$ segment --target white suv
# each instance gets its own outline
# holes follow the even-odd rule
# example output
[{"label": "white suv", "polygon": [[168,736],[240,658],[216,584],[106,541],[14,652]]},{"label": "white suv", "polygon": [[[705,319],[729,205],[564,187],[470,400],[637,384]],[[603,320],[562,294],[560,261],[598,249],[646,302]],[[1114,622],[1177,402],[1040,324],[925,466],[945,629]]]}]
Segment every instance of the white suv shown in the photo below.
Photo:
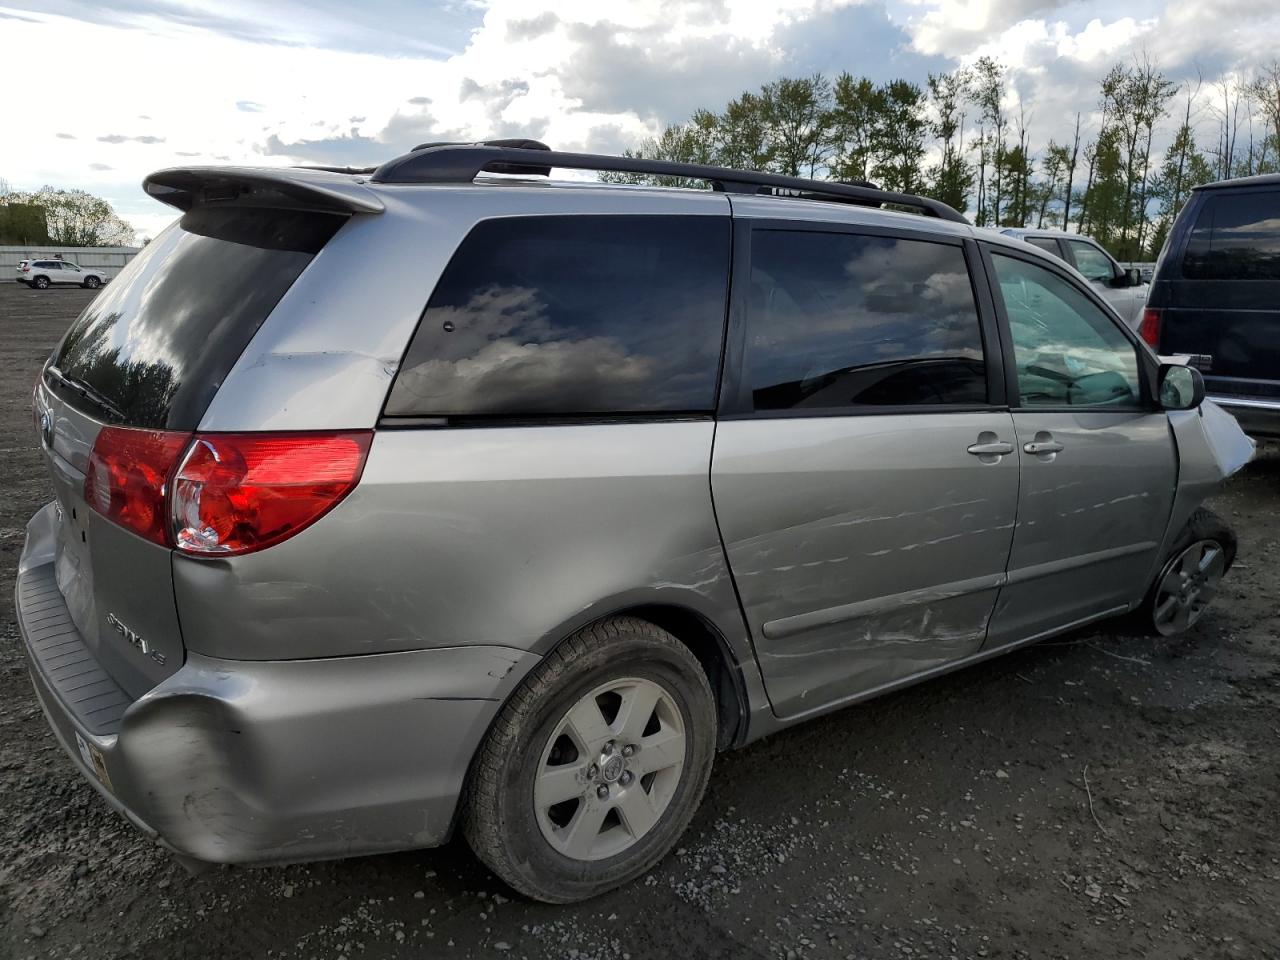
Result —
[{"label": "white suv", "polygon": [[73,262],[60,259],[44,259],[40,260],[21,260],[17,266],[17,280],[35,289],[45,289],[54,284],[72,284],[91,289],[97,289],[106,282],[106,277],[102,272],[81,267]]}]

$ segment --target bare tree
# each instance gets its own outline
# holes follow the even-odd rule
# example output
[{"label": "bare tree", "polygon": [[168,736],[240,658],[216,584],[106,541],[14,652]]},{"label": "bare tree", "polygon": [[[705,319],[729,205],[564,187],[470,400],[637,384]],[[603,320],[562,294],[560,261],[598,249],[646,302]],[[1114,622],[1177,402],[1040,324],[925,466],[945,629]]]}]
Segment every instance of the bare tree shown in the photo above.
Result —
[{"label": "bare tree", "polygon": [[1270,64],[1262,67],[1258,70],[1249,86],[1251,98],[1257,105],[1264,121],[1264,157],[1269,149],[1270,155],[1277,159],[1271,160],[1271,167],[1280,168],[1280,60],[1273,60]]},{"label": "bare tree", "polygon": [[1218,135],[1215,156],[1216,175],[1218,179],[1227,179],[1235,173],[1237,146],[1240,123],[1240,85],[1235,77],[1228,74],[1220,78],[1214,83],[1215,99],[1213,111],[1218,123]]},{"label": "bare tree", "polygon": [[1064,210],[1062,220],[1063,227],[1065,230],[1070,221],[1070,215],[1074,182],[1074,175],[1076,170],[1081,140],[1081,116],[1078,111],[1076,118],[1072,146],[1065,168]]}]

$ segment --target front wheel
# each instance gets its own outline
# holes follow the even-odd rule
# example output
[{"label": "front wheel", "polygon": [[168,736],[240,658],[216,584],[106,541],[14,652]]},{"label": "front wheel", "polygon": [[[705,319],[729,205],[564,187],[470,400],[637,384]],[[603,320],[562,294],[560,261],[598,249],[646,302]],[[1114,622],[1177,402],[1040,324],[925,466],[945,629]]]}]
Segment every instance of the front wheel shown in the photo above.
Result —
[{"label": "front wheel", "polygon": [[94,276],[91,276],[85,279],[83,286],[88,289],[96,290],[101,286],[101,282],[99,278]]},{"label": "front wheel", "polygon": [[712,692],[699,661],[674,636],[646,621],[624,616],[600,622],[570,637],[535,669],[500,712],[474,764],[463,830],[475,854],[513,889],[538,900],[561,903],[583,900],[628,882],[652,868],[676,843],[700,802],[710,774],[716,742],[716,714]]},{"label": "front wheel", "polygon": [[1216,594],[1221,580],[1234,561],[1237,547],[1236,536],[1228,524],[1211,511],[1202,508],[1195,511],[1174,544],[1169,557],[1157,576],[1138,614],[1140,627],[1163,636],[1172,636],[1189,630],[1201,617]]}]

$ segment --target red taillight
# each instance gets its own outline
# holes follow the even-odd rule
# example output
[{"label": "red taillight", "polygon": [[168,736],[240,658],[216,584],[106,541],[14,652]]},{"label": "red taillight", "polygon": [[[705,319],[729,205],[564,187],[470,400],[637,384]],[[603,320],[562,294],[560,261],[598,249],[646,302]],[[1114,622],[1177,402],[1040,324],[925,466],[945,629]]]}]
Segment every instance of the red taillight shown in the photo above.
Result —
[{"label": "red taillight", "polygon": [[24,264],[21,268],[21,272],[30,272],[30,267]]},{"label": "red taillight", "polygon": [[338,504],[358,483],[373,436],[370,430],[332,433],[216,434],[197,435],[174,476],[170,501],[172,539],[178,550],[191,554],[223,556],[245,553],[264,548],[296,534]]},{"label": "red taillight", "polygon": [[1143,312],[1142,318],[1139,328],[1139,335],[1145,342],[1154,348],[1159,346],[1162,316],[1162,311],[1158,308],[1146,307]]},{"label": "red taillight", "polygon": [[178,458],[186,447],[191,434],[118,427],[104,427],[97,435],[90,457],[84,485],[84,498],[91,508],[142,537],[159,544],[167,544],[165,499],[166,483]]}]

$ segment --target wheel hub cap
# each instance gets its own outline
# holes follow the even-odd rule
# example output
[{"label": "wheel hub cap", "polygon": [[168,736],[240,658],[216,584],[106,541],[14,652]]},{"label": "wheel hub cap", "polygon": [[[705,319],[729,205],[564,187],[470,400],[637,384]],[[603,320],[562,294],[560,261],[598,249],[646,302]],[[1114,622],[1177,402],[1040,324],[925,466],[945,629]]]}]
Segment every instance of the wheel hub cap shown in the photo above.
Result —
[{"label": "wheel hub cap", "polygon": [[1172,635],[1189,629],[1201,616],[1216,592],[1218,584],[1225,570],[1225,556],[1221,545],[1212,540],[1202,540],[1190,545],[1170,560],[1162,572],[1156,594],[1153,620],[1155,628],[1163,635]]},{"label": "wheel hub cap", "polygon": [[614,755],[601,763],[599,766],[601,779],[606,783],[613,783],[619,780],[623,773],[625,768],[625,762],[620,755]]},{"label": "wheel hub cap", "polygon": [[533,788],[535,813],[542,835],[560,855],[579,860],[600,860],[622,853],[653,829],[668,808],[680,782],[686,750],[686,733],[683,717],[670,693],[660,683],[642,678],[622,678],[602,684],[578,700],[557,723],[543,749]]}]

